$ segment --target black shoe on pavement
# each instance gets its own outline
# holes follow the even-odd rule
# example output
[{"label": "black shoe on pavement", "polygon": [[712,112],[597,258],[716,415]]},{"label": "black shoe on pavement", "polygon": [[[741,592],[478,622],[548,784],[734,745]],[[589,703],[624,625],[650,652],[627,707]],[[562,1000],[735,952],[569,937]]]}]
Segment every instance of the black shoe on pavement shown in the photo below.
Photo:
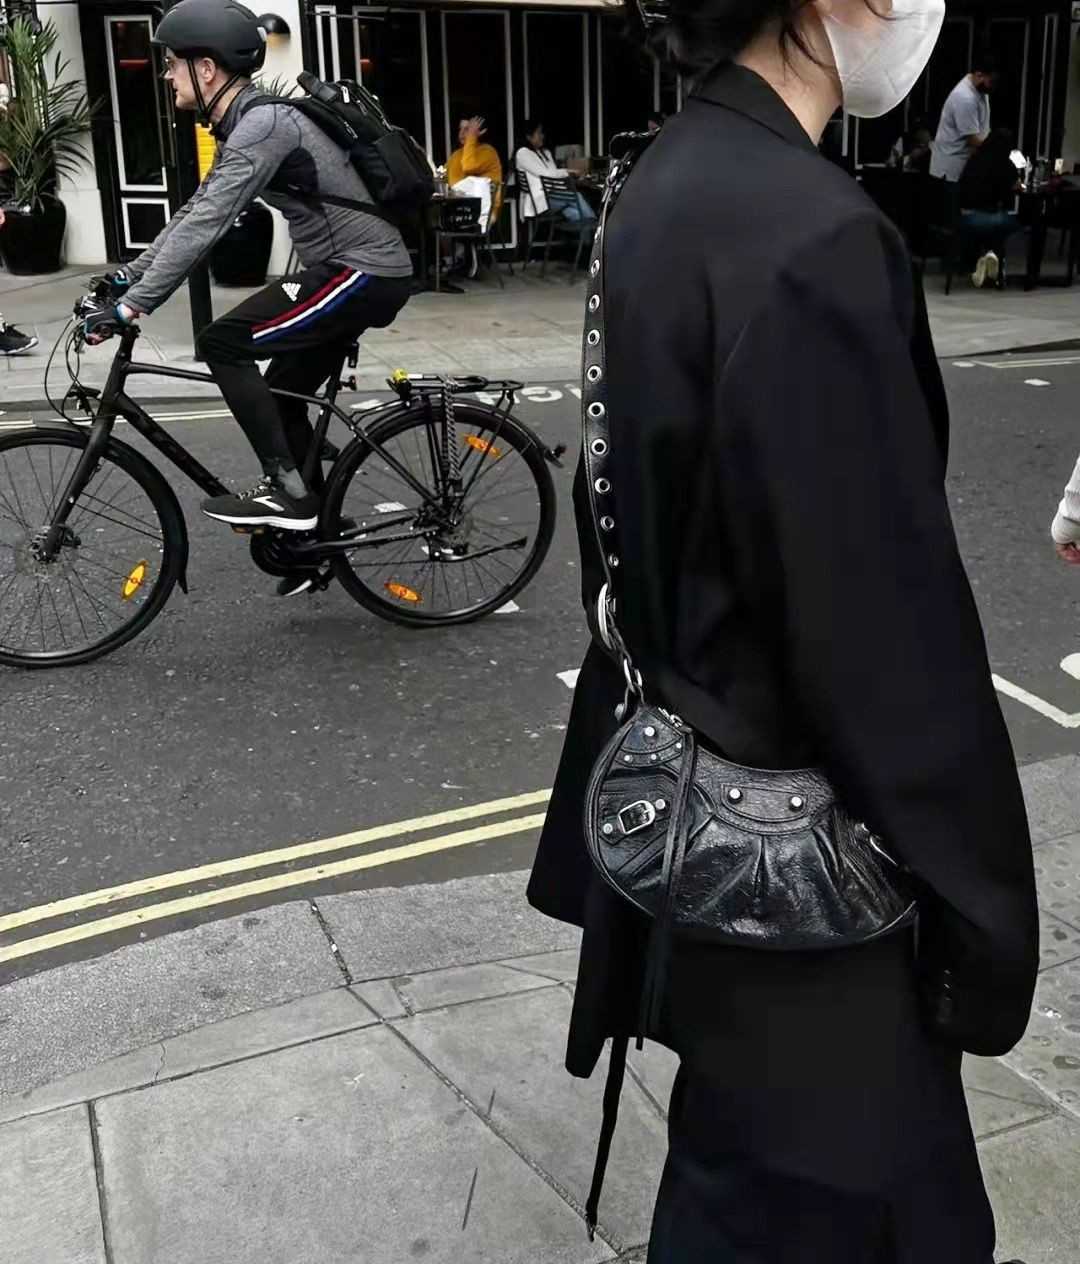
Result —
[{"label": "black shoe on pavement", "polygon": [[279,480],[266,476],[248,491],[209,498],[202,503],[202,510],[207,516],[234,526],[246,527],[269,526],[286,530],[303,531],[315,529],[318,519],[319,499],[309,493],[297,498],[285,491]]},{"label": "black shoe on pavement", "polygon": [[24,334],[0,318],[0,353],[11,356],[27,353],[39,343],[37,337]]}]

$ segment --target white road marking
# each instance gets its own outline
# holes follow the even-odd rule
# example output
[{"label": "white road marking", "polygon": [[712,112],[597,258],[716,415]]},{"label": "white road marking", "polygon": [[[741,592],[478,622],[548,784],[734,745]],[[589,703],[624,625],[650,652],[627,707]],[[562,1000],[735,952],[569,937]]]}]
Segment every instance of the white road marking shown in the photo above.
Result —
[{"label": "white road marking", "polygon": [[576,686],[580,672],[580,668],[557,673],[558,678],[572,691]]},{"label": "white road marking", "polygon": [[1075,679],[1080,680],[1080,653],[1075,653],[1067,656],[1061,661],[1060,668]]},{"label": "white road marking", "polygon": [[996,689],[1001,693],[1028,707],[1044,717],[1065,728],[1070,729],[1080,728],[1080,712],[1070,714],[1030,692],[995,674],[992,678]]},{"label": "white road marking", "polygon": [[1080,355],[1072,355],[1052,358],[1022,359],[1017,359],[997,361],[975,361],[976,366],[991,369],[1002,370],[1045,368],[1080,364]]},{"label": "white road marking", "polygon": [[966,369],[976,367],[975,362],[959,360],[954,362],[953,363],[953,367],[957,368]]},{"label": "white road marking", "polygon": [[384,514],[404,511],[406,506],[399,502],[384,502],[374,506],[374,512],[380,514]]},{"label": "white road marking", "polygon": [[1034,378],[1025,380],[1025,384],[1032,387],[1049,387],[1052,383],[1043,379]]},{"label": "white road marking", "polygon": [[512,599],[494,612],[497,614],[510,614],[520,612],[520,607]]}]

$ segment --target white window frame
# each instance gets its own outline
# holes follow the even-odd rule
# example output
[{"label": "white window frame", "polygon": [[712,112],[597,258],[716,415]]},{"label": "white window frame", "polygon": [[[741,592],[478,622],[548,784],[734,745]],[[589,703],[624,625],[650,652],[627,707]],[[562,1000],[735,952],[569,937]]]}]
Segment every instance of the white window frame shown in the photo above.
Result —
[{"label": "white window frame", "polygon": [[[145,24],[152,38],[153,32],[153,21],[151,15],[143,14],[110,14],[103,17],[106,48],[106,56],[110,88],[110,103],[116,140],[117,166],[122,196],[128,192],[167,192],[166,166],[162,165],[160,184],[132,184],[127,179],[121,121],[119,117],[119,100],[111,25],[116,23],[129,22]],[[166,149],[164,138],[161,134],[159,122],[158,130],[160,149],[164,158]]]},{"label": "white window frame", "polygon": [[[315,17],[316,45],[320,76],[328,80],[335,80],[341,77],[340,47],[338,28],[338,10],[336,4],[315,4],[313,11]],[[330,18],[330,48],[331,62],[327,63],[322,19]]]},{"label": "white window frame", "polygon": [[142,249],[151,245],[153,241],[136,241],[133,237],[129,215],[130,208],[134,205],[160,205],[164,210],[164,221],[163,226],[168,223],[171,217],[171,205],[168,198],[140,197],[122,197],[121,202],[121,207],[125,244],[128,249]]}]

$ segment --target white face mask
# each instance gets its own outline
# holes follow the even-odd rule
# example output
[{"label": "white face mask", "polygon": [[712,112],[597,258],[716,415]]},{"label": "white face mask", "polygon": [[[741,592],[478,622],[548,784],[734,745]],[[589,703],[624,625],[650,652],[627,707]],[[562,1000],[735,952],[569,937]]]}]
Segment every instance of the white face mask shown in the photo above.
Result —
[{"label": "white face mask", "polygon": [[842,87],[844,108],[852,115],[865,118],[882,117],[904,101],[928,64],[943,25],[946,8],[945,0],[893,0],[892,10],[888,17],[878,19],[870,15],[867,24],[857,26],[828,15],[822,15],[822,21],[831,46]]}]

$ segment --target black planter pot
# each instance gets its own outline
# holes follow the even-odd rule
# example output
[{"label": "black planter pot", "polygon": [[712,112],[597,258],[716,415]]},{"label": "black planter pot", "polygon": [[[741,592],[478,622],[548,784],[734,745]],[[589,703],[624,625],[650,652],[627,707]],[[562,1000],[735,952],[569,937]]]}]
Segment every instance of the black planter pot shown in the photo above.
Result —
[{"label": "black planter pot", "polygon": [[273,218],[269,209],[261,203],[254,203],[241,213],[212,250],[210,258],[210,269],[216,284],[228,286],[259,286],[265,283],[273,239]]},{"label": "black planter pot", "polygon": [[41,210],[27,212],[7,209],[5,226],[0,230],[0,253],[8,270],[14,275],[30,275],[56,272],[62,268],[62,250],[66,224],[66,209],[60,201],[48,199]]}]

